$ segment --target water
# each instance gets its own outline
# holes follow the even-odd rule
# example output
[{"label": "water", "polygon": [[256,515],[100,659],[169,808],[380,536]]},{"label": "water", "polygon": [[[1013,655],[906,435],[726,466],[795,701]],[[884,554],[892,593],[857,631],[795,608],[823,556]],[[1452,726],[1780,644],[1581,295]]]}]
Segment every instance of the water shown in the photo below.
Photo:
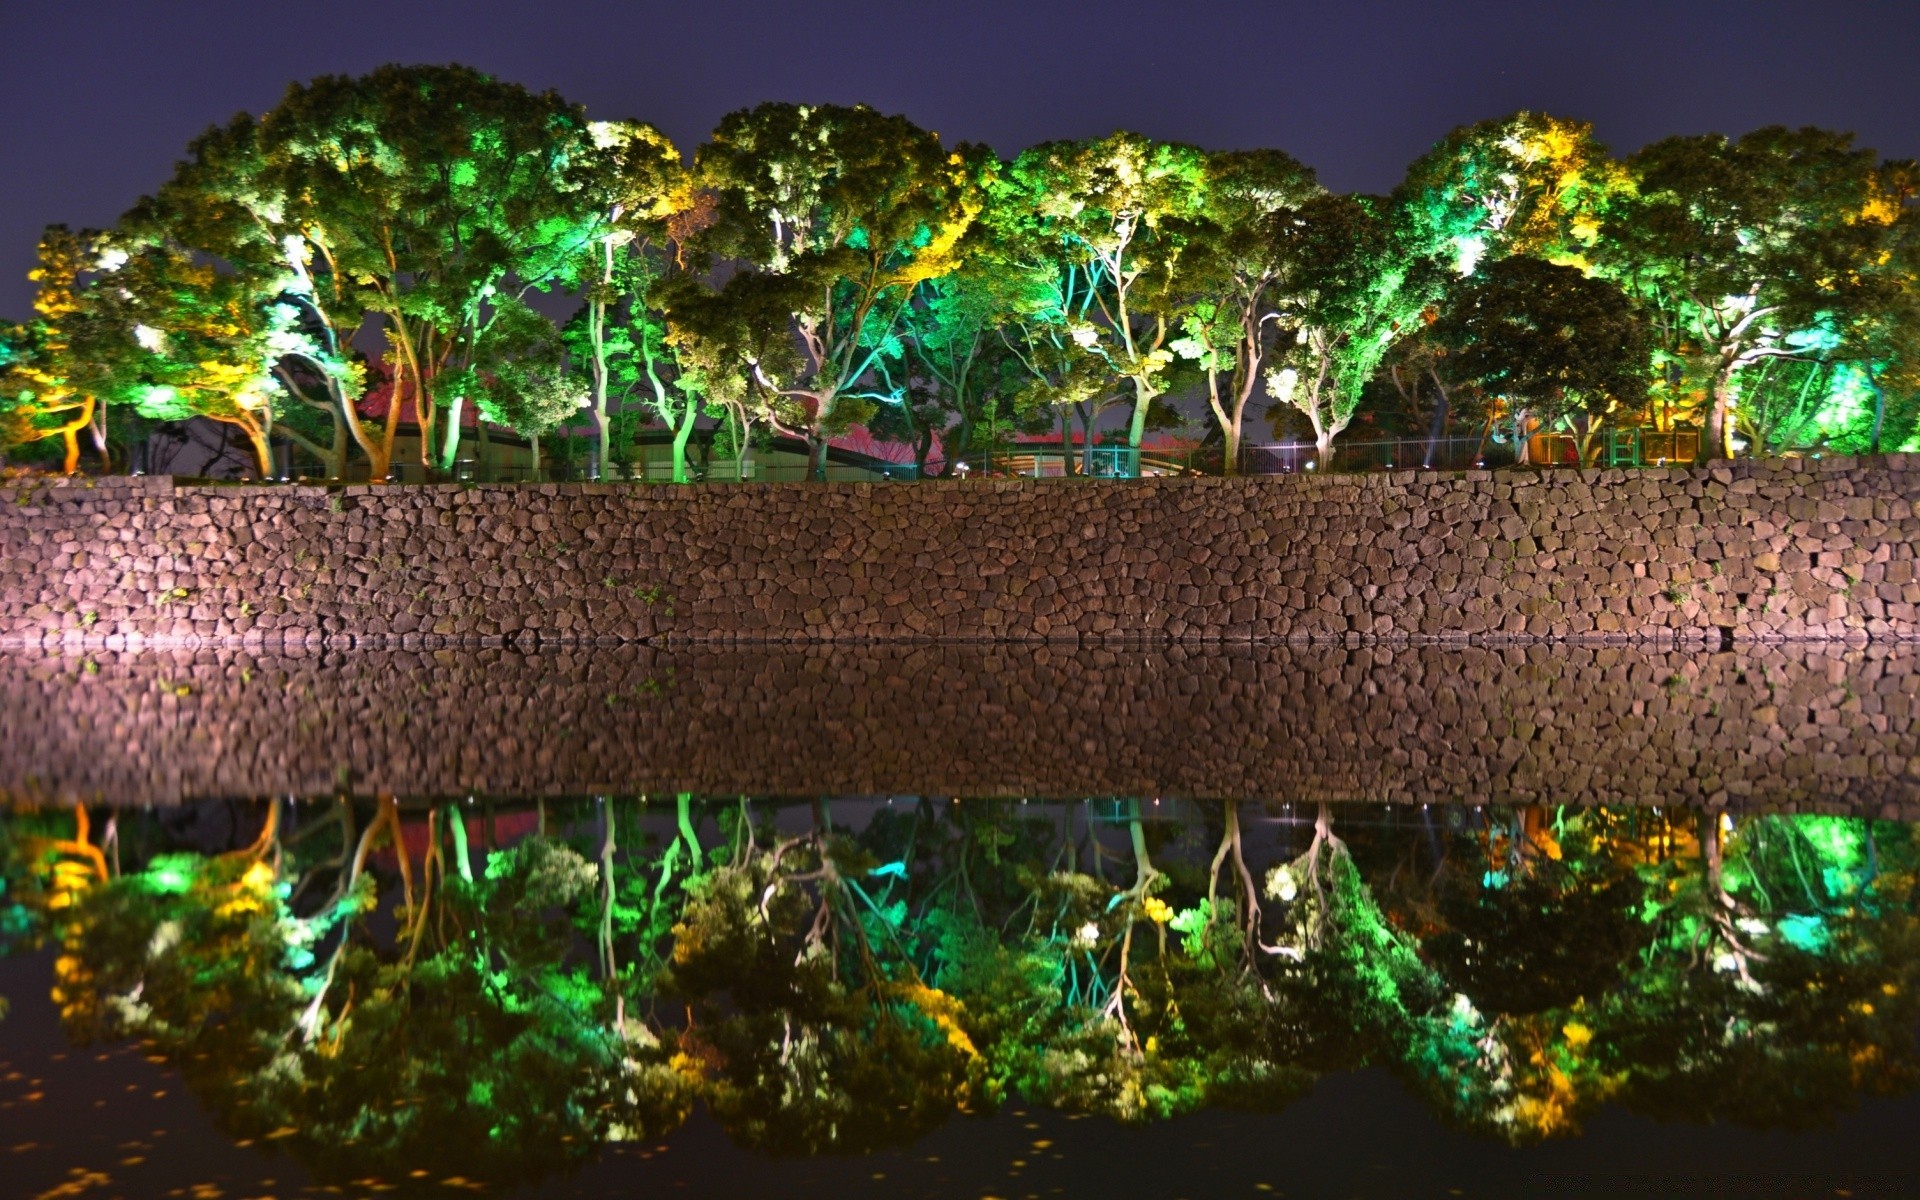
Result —
[{"label": "water", "polygon": [[237,654],[3,659],[0,945],[0,1178],[4,1195],[578,1194],[799,1195],[1889,1195],[1913,1191],[1920,967],[1920,715],[1911,653],[1768,650],[1707,656],[1608,649],[1221,649],[924,646],[778,651],[587,649],[549,656],[369,654],[266,661]]}]

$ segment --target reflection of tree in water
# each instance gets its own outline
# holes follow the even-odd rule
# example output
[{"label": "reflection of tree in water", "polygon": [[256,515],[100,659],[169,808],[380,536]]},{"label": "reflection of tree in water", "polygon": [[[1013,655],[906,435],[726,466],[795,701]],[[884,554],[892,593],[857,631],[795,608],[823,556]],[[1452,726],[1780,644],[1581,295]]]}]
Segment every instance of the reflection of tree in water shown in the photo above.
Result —
[{"label": "reflection of tree in water", "polygon": [[923,981],[901,936],[906,910],[882,885],[894,879],[855,839],[832,830],[824,802],[814,802],[809,832],[776,840],[743,810],[727,824],[732,849],[724,861],[692,883],[674,935],[671,962],[661,981],[665,994],[685,1001],[690,1020],[684,1043],[707,1069],[706,1096],[716,1117],[747,1145],[782,1153],[858,1152],[911,1140],[940,1123],[968,1099],[970,1067],[978,1056],[957,1020],[958,1004]]},{"label": "reflection of tree in water", "polygon": [[[1501,878],[1483,857],[1526,831],[1492,821],[1472,839],[1481,855],[1436,868],[1424,909],[1413,895],[1404,910],[1427,927],[1421,942],[1446,1004],[1406,1015],[1398,1050],[1412,1077],[1443,1111],[1468,1125],[1520,1141],[1574,1130],[1581,1113],[1610,1098],[1668,1119],[1734,1119],[1759,1126],[1807,1126],[1851,1107],[1857,1094],[1911,1087],[1915,1074],[1913,987],[1917,961],[1912,830],[1905,826],[1826,817],[1683,815],[1595,810],[1563,814],[1549,854],[1528,868],[1529,879]],[[1483,870],[1487,895],[1476,905],[1457,899],[1459,871]],[[1573,953],[1529,948],[1529,941],[1565,936]],[[1419,890],[1391,877],[1381,885],[1397,901]],[[1491,915],[1514,906],[1527,910],[1507,921]]]},{"label": "reflection of tree in water", "polygon": [[[1617,983],[1625,962],[1648,938],[1637,911],[1641,887],[1630,862],[1586,844],[1583,817],[1551,823],[1541,806],[1529,806],[1495,816],[1483,841],[1484,854],[1457,854],[1442,860],[1422,890],[1383,887],[1383,896],[1404,904],[1408,926],[1422,930],[1422,951],[1451,989],[1472,996],[1481,1012],[1525,1014],[1570,1005],[1583,996],[1599,995]],[[1416,868],[1403,875],[1402,885],[1423,874]],[[1574,842],[1570,855],[1563,840]]]},{"label": "reflection of tree in water", "polygon": [[[57,999],[76,1038],[137,1036],[172,1060],[235,1136],[271,1140],[300,1156],[324,1179],[529,1178],[578,1159],[609,1138],[649,1135],[677,1123],[691,1098],[653,1030],[618,1018],[609,983],[577,950],[574,926],[598,919],[597,870],[570,846],[539,834],[486,854],[475,872],[462,815],[451,806],[430,811],[422,828],[403,829],[396,804],[383,797],[361,831],[356,806],[344,801],[301,830],[284,831],[275,805],[253,845],[225,853],[165,853],[85,893],[64,919]],[[400,882],[400,904],[384,910],[379,901],[389,874]]]},{"label": "reflection of tree in water", "polygon": [[1857,1092],[1888,1094],[1910,1088],[1920,1076],[1914,1045],[1916,956],[1920,956],[1920,924],[1916,924],[1916,857],[1912,826],[1829,817],[1770,817],[1738,824],[1705,815],[1696,831],[1705,870],[1678,870],[1671,862],[1650,882],[1649,897],[1665,901],[1649,915],[1657,931],[1653,951],[1610,1017],[1617,1025],[1615,1053],[1637,1073],[1627,1103],[1657,1116],[1731,1120],[1764,1127],[1800,1128],[1823,1123],[1852,1104]]},{"label": "reflection of tree in water", "polygon": [[1915,845],[1910,827],[1842,818],[1529,809],[1413,814],[1318,807],[1304,823],[1249,805],[1031,805],[1004,801],[900,802],[852,829],[817,801],[777,826],[773,804],[605,801],[499,814],[482,805],[403,809],[392,800],[270,807],[258,835],[236,849],[169,845],[154,821],[123,814],[110,837],[65,813],[8,819],[4,936],[20,941],[43,929],[61,942],[56,995],[76,1036],[139,1036],[172,1059],[237,1136],[276,1139],[332,1180],[464,1177],[505,1182],[564,1167],[609,1139],[657,1136],[700,1098],[742,1143],[781,1153],[859,1152],[912,1140],[957,1111],[989,1109],[1004,1096],[1135,1120],[1217,1105],[1279,1107],[1304,1093],[1318,1075],[1371,1062],[1393,1064],[1449,1119],[1516,1141],[1564,1132],[1605,1099],[1661,1116],[1802,1126],[1915,1079]]}]

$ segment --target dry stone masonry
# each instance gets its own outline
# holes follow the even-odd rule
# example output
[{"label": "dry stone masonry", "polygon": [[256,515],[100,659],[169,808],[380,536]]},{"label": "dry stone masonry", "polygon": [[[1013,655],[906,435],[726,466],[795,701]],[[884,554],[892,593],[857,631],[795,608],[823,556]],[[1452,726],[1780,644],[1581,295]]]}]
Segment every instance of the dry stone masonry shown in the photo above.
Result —
[{"label": "dry stone masonry", "polygon": [[1355,642],[1482,640],[1631,641],[1705,646],[1787,640],[1895,641],[1919,639],[1920,455],[1729,463],[1701,469],[1379,474],[1105,482],[1014,480],[894,484],[287,487],[191,486],[165,478],[40,481],[0,486],[0,645],[388,645],[885,640]]},{"label": "dry stone masonry", "polygon": [[1438,647],[973,645],[649,646],[261,652],[245,647],[0,655],[0,709],[9,719],[0,747],[0,800],[170,803],[198,798],[389,792],[404,798],[697,792],[706,795],[1180,796],[1309,801],[1648,803],[1820,811],[1920,820],[1920,646],[1754,646],[1726,652],[1599,646]]}]

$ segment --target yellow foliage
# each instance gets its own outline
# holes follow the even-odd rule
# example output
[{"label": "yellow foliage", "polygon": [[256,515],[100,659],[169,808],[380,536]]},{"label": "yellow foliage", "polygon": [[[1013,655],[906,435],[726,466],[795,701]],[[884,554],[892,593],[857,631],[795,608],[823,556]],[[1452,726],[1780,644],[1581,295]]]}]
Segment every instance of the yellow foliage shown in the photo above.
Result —
[{"label": "yellow foliage", "polygon": [[1891,225],[1902,213],[1902,205],[1899,197],[1877,191],[1868,200],[1859,213],[1858,220],[1862,222],[1884,225]]},{"label": "yellow foliage", "polygon": [[927,245],[918,249],[906,263],[888,280],[891,286],[910,288],[921,282],[950,274],[959,267],[958,244],[980,212],[981,203],[969,199],[952,219],[942,222]]},{"label": "yellow foliage", "polygon": [[980,1058],[979,1052],[959,1021],[966,1011],[961,1002],[950,994],[918,982],[897,985],[894,990],[896,995],[910,1003],[944,1032],[948,1045],[972,1059]]}]

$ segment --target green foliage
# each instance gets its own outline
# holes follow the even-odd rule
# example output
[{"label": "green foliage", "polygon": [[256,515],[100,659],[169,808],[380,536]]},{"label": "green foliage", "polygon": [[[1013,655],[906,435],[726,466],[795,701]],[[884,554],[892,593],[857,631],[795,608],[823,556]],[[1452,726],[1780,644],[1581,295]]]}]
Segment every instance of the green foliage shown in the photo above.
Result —
[{"label": "green foliage", "polygon": [[1393,198],[1420,253],[1443,260],[1461,276],[1473,276],[1481,262],[1527,253],[1553,263],[1583,264],[1597,240],[1600,223],[1609,205],[1632,189],[1625,172],[1592,137],[1590,124],[1526,111],[1457,128],[1411,166]]},{"label": "green foliage", "polygon": [[[1122,132],[1098,140],[1050,143],[1029,149],[987,180],[988,205],[984,215],[998,257],[1043,287],[1025,316],[1030,368],[1038,379],[1050,382],[1051,403],[1083,403],[1096,394],[1104,396],[1093,412],[1119,399],[1087,378],[1097,363],[1115,388],[1123,386],[1133,394],[1128,444],[1139,446],[1151,402],[1175,384],[1173,348],[1192,293],[1176,268],[1203,212],[1207,159],[1199,149]],[[1056,378],[1086,380],[1064,391]]]},{"label": "green foliage", "polygon": [[1390,350],[1438,294],[1445,277],[1442,267],[1411,240],[1391,209],[1373,198],[1326,195],[1306,201],[1283,229],[1282,268],[1275,292],[1282,319],[1295,331],[1290,345],[1284,342],[1269,361],[1267,378],[1270,395],[1306,415],[1324,452],[1352,420],[1365,387]]},{"label": "green foliage", "polygon": [[[701,356],[740,387],[750,380],[766,419],[809,438],[815,471],[823,470],[825,439],[873,411],[845,406],[874,400],[855,391],[882,357],[898,354],[898,323],[918,284],[953,271],[959,244],[979,207],[971,150],[947,152],[933,133],[866,107],[766,104],[726,116],[696,156],[694,174],[716,199],[713,224],[691,239],[696,254],[730,257],[746,270],[719,293],[733,319],[698,321],[701,330],[744,322],[748,328],[719,339],[731,353]],[[790,321],[799,352],[772,353],[766,318],[777,300]]]},{"label": "green foliage", "polygon": [[516,298],[498,297],[472,366],[465,372],[445,377],[437,383],[449,391],[471,393],[483,418],[535,439],[576,416],[588,401],[587,387],[567,367],[561,335],[547,319]]},{"label": "green foliage", "polygon": [[291,87],[281,103],[257,121],[243,116],[198,138],[172,181],[128,216],[131,229],[224,261],[239,276],[273,281],[314,324],[315,346],[291,354],[320,380],[380,476],[394,445],[392,420],[375,430],[362,423],[355,407],[364,378],[352,369],[350,343],[369,317],[384,327],[391,373],[403,395],[416,398],[424,438],[433,441],[440,395],[449,398],[445,462],[457,446],[462,388],[435,387],[437,375],[478,367],[471,355],[488,326],[503,286],[545,287],[562,280],[592,239],[605,233],[601,190],[587,186],[618,165],[597,149],[581,110],[550,93],[536,95],[463,67],[387,67],[358,78],[328,76]]},{"label": "green foliage", "polygon": [[[1646,147],[1627,162],[1636,187],[1611,205],[1595,258],[1599,271],[1618,282],[1640,305],[1652,323],[1660,363],[1674,363],[1680,382],[1664,399],[1687,412],[1704,411],[1711,453],[1726,454],[1737,424],[1734,406],[1741,377],[1770,359],[1830,360],[1840,330],[1863,329],[1913,286],[1893,249],[1910,234],[1908,170],[1899,164],[1876,165],[1870,151],[1854,148],[1850,135],[1773,127],[1734,140],[1718,135],[1670,138]],[[1755,433],[1774,423],[1762,416]]]},{"label": "green foliage", "polygon": [[34,304],[36,318],[24,325],[8,325],[0,334],[0,455],[16,447],[30,447],[59,439],[69,473],[78,465],[77,433],[97,418],[97,401],[79,375],[89,367],[84,352],[74,347],[88,321],[83,310],[89,281],[100,269],[101,236],[93,231],[76,234],[63,225],[48,226],[38,246],[38,265],[28,276],[39,285]]}]

